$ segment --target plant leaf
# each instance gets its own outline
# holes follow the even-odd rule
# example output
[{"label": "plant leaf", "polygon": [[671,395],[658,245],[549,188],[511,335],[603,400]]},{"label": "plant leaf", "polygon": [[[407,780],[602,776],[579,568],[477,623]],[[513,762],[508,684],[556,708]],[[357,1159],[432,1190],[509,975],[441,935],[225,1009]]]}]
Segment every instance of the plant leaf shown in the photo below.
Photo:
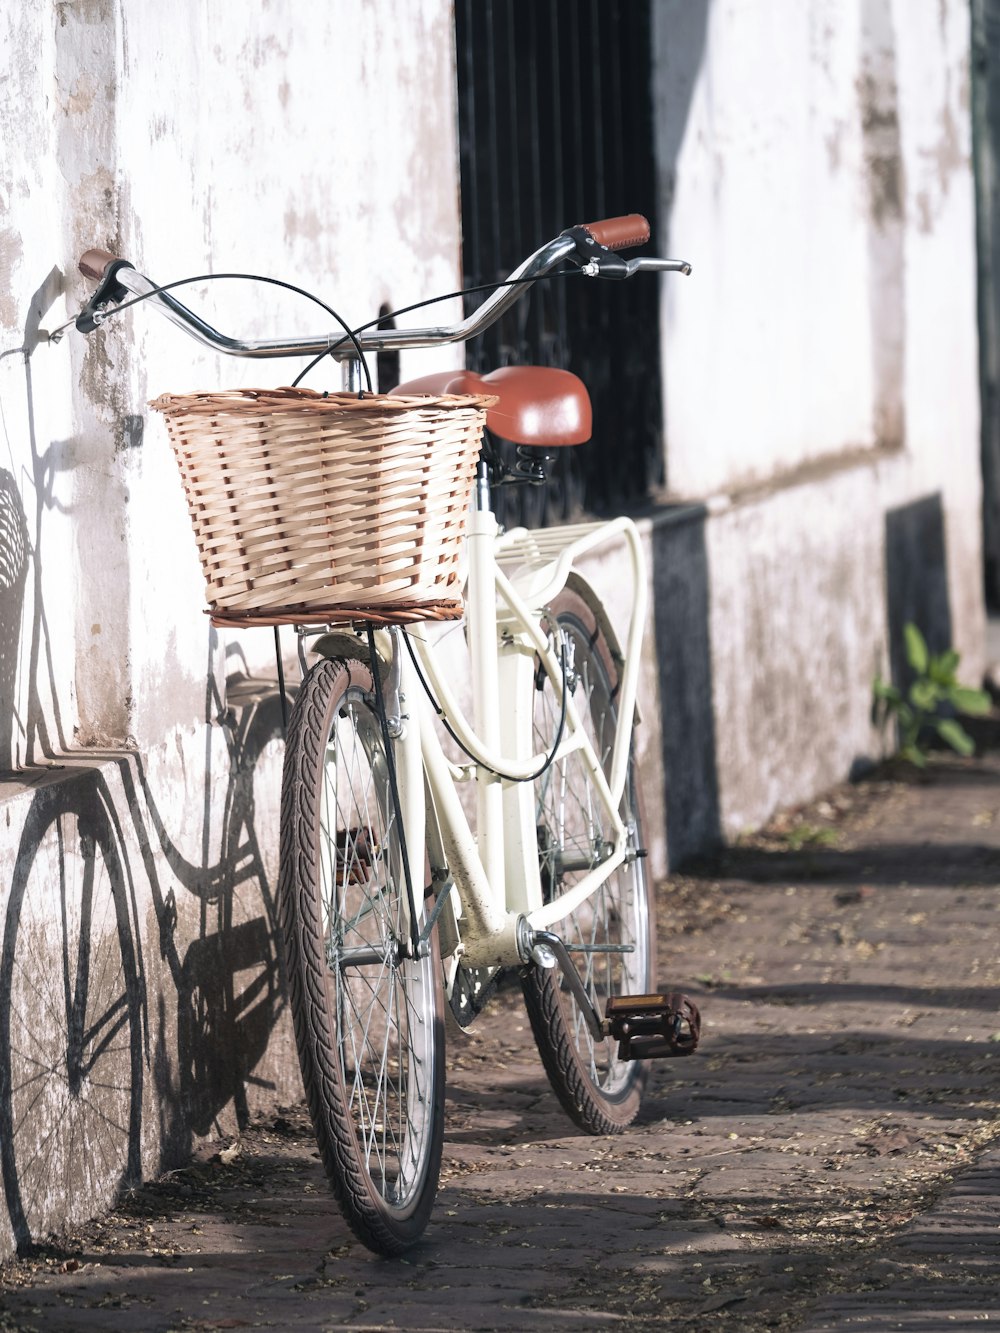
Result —
[{"label": "plant leaf", "polygon": [[918,627],[912,622],[907,622],[903,629],[907,659],[910,665],[918,675],[925,675],[928,667],[929,656],[926,641]]},{"label": "plant leaf", "polygon": [[941,686],[955,685],[955,675],[960,659],[959,655],[954,649],[950,649],[931,658],[928,667],[928,675]]},{"label": "plant leaf", "polygon": [[883,700],[889,703],[898,703],[902,697],[900,691],[896,686],[877,677],[874,682],[873,687],[873,692],[876,698]]},{"label": "plant leaf", "polygon": [[900,756],[912,763],[919,768],[925,768],[927,763],[927,759],[923,752],[915,745],[911,744],[907,744],[902,747],[900,751]]},{"label": "plant leaf", "polygon": [[939,735],[960,755],[969,756],[975,752],[975,746],[973,740],[959,723],[953,719],[939,719],[935,724]]},{"label": "plant leaf", "polygon": [[991,698],[987,692],[970,687],[956,686],[949,691],[949,699],[959,711],[972,716],[982,716],[990,711],[992,704]]},{"label": "plant leaf", "polygon": [[938,686],[933,682],[927,679],[917,679],[910,688],[910,699],[913,705],[921,711],[929,713],[934,711],[941,696]]}]

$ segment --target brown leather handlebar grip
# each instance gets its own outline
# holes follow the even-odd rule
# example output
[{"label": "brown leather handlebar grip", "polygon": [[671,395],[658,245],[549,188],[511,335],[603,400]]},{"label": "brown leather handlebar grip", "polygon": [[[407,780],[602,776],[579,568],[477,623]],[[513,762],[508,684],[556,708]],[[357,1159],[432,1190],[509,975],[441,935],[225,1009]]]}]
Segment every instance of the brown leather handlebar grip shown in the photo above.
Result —
[{"label": "brown leather handlebar grip", "polygon": [[650,239],[650,227],[646,218],[639,214],[631,214],[590,223],[579,224],[597,243],[611,250],[630,248],[643,244]]},{"label": "brown leather handlebar grip", "polygon": [[78,268],[82,275],[95,281],[100,281],[104,274],[108,265],[116,261],[118,257],[104,250],[97,248],[88,249],[79,259]]}]

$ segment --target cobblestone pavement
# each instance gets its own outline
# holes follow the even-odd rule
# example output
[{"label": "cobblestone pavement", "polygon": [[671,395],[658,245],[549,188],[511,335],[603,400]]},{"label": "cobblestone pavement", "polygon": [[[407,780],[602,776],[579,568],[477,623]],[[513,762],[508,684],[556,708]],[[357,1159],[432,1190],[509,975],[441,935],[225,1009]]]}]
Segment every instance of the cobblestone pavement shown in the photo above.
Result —
[{"label": "cobblestone pavement", "polygon": [[1000,941],[1000,755],[977,761],[938,761],[926,783],[876,781],[840,790],[660,890],[660,979],[695,994],[706,1021],[702,1050],[692,1059],[655,1064],[641,1121],[621,1137],[577,1137],[546,1087],[517,994],[503,994],[479,1029],[451,1040],[445,1161],[437,1207],[425,1240],[406,1261],[379,1261],[352,1239],[329,1196],[301,1108],[291,1108],[128,1199],[115,1214],[0,1272],[0,1329],[51,1331],[277,1329],[552,1330],[944,1330],[1000,1321]]}]

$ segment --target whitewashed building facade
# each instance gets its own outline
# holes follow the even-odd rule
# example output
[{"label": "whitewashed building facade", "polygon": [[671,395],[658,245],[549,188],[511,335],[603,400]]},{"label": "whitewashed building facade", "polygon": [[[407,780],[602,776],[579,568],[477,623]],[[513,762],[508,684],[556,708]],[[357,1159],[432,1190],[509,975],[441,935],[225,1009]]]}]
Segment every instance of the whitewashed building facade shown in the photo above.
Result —
[{"label": "whitewashed building facade", "polygon": [[[450,0],[337,0],[318,8],[287,0],[185,0],[160,8],[132,0],[26,1],[0,10],[0,814],[0,1255],[110,1200],[123,1182],[182,1159],[196,1138],[298,1090],[273,924],[280,734],[267,635],[211,630],[186,513],[162,425],[145,406],[158,392],[289,381],[287,367],[220,361],[140,309],[89,338],[49,339],[85,296],[75,260],[94,244],[125,256],[160,282],[216,270],[274,274],[313,289],[353,320],[461,284],[462,250],[454,18]],[[652,73],[660,251],[691,260],[694,276],[663,281],[660,312],[666,490],[644,516],[654,607],[643,688],[642,766],[656,869],[823,790],[879,751],[871,725],[871,686],[905,620],[916,619],[960,650],[971,679],[983,665],[974,184],[971,169],[969,14],[965,0],[652,0]],[[196,300],[218,326],[245,337],[316,331],[309,306],[244,285],[213,283]],[[99,1081],[78,1037],[82,1021],[106,1033]],[[53,1070],[38,1101],[24,1090],[32,1059]],[[404,357],[404,376],[455,362],[443,354]],[[610,556],[590,569],[597,586],[615,586]],[[84,959],[90,984],[62,994]]]}]

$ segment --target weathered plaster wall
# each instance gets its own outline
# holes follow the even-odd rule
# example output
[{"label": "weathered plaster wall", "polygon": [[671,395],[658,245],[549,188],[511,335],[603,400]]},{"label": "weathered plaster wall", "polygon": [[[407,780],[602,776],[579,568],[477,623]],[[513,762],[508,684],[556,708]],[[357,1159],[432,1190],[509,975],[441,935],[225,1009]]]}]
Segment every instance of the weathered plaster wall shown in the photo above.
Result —
[{"label": "weathered plaster wall", "polygon": [[[785,0],[763,7],[750,0],[664,0],[655,6],[657,123],[664,249],[694,262],[693,278],[666,283],[663,317],[667,485],[677,498],[707,503],[700,539],[685,555],[703,615],[686,632],[704,635],[713,709],[694,720],[697,781],[667,763],[666,790],[690,791],[690,828],[670,824],[673,860],[712,834],[733,836],[782,804],[808,798],[879,749],[869,718],[872,677],[898,664],[902,623],[915,618],[937,648],[955,645],[971,682],[981,673],[983,646],[974,201],[970,154],[968,6],[961,0]],[[691,682],[663,677],[665,730],[672,710],[690,711]],[[684,578],[661,564],[653,580]],[[669,642],[670,626],[660,619],[657,633]],[[663,538],[663,559],[678,549]]]},{"label": "weathered plaster wall", "polygon": [[[144,404],[159,392],[290,380],[290,367],[220,361],[140,309],[88,339],[45,340],[81,300],[76,256],[94,243],[122,252],[156,278],[238,269],[289,277],[311,287],[353,321],[457,284],[459,243],[451,16],[448,0],[337,0],[304,13],[294,0],[183,0],[159,8],[131,0],[32,1],[0,9],[0,408],[0,766],[16,774],[0,791],[0,1150],[7,1218],[0,1208],[0,1251],[107,1201],[123,1180],[181,1157],[198,1135],[296,1091],[273,926],[278,736],[268,634],[216,635],[206,626],[196,556],[163,428]],[[650,848],[656,870],[840,778],[878,746],[868,716],[872,675],[890,660],[904,619],[915,618],[962,650],[973,676],[981,655],[974,260],[968,117],[968,19],[964,0],[656,0],[656,96],[664,249],[694,261],[695,277],[665,281],[663,317],[668,483],[679,504],[644,522],[653,594],[639,737]],[[196,288],[191,298],[219,328],[248,335],[316,330],[323,315],[294,297],[229,283]],[[615,560],[594,558],[588,571],[617,614]],[[89,1067],[77,1033],[96,1024],[107,1040]],[[31,1061],[52,1072],[36,1102]],[[414,353],[403,375],[433,367]]]},{"label": "weathered plaster wall", "polygon": [[655,5],[659,64],[656,85],[658,122],[678,140],[662,144],[660,157],[667,243],[696,266],[691,281],[668,284],[664,317],[669,486],[684,496],[709,494],[853,444],[873,443],[871,342],[863,171],[863,137],[858,102],[860,9],[856,0],[820,0],[806,5],[784,2],[762,8],[744,0]]},{"label": "weathered plaster wall", "polygon": [[[294,0],[185,0],[159,7],[128,0],[29,1],[0,8],[0,407],[0,688],[0,993],[0,1153],[6,1210],[0,1206],[0,1252],[107,1203],[124,1180],[182,1158],[195,1137],[297,1093],[299,1078],[284,1007],[273,915],[281,747],[275,693],[256,677],[274,669],[270,632],[217,635],[206,622],[201,575],[163,423],[145,405],[159,392],[290,382],[291,363],[222,362],[143,309],[111,321],[86,342],[73,332],[56,345],[43,334],[70,317],[85,293],[76,258],[94,244],[124,255],[160,281],[215,271],[249,271],[300,282],[357,324],[379,310],[458,286],[459,234],[452,15],[448,0],[357,4],[341,0],[305,12]],[[219,327],[244,337],[325,331],[327,318],[315,305],[272,289],[225,283],[191,289],[190,300]],[[421,373],[427,358],[411,355],[403,373]],[[336,384],[336,373],[323,368],[311,383]],[[80,1044],[87,1028],[103,1039]]]}]

